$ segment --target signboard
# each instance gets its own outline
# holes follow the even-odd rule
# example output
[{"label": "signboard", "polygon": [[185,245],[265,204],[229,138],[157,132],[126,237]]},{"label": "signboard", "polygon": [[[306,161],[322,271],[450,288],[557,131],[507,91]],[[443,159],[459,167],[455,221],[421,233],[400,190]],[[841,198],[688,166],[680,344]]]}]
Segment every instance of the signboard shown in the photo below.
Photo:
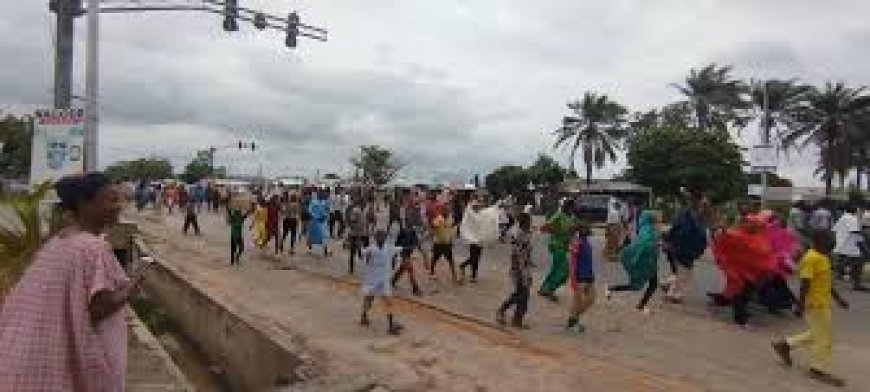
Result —
[{"label": "signboard", "polygon": [[775,148],[771,145],[757,145],[752,147],[750,154],[750,163],[751,167],[750,169],[752,173],[771,173],[776,171],[777,165],[777,154]]},{"label": "signboard", "polygon": [[36,110],[34,119],[30,179],[30,184],[37,184],[47,181],[55,181],[64,176],[84,172],[84,111],[80,109],[64,109],[62,110]]},{"label": "signboard", "polygon": [[750,196],[760,197],[764,196],[765,192],[765,187],[761,185],[753,184],[749,184],[751,185],[748,185],[747,195]]}]

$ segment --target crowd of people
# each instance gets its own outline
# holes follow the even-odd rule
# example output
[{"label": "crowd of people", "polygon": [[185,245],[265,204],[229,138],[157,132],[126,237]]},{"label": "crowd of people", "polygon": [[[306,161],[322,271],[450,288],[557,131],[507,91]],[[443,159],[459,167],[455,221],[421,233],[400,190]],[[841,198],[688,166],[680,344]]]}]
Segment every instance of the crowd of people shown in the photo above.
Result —
[{"label": "crowd of people", "polygon": [[[726,283],[720,290],[708,292],[710,306],[731,307],[735,324],[750,329],[751,303],[756,303],[777,315],[793,309],[807,318],[811,331],[799,338],[777,341],[774,345],[779,354],[788,353],[785,348],[807,343],[812,347],[814,376],[835,385],[842,381],[830,374],[830,317],[819,316],[818,305],[828,303],[804,295],[824,284],[826,267],[842,280],[848,274],[856,291],[868,291],[862,282],[863,261],[867,251],[856,204],[845,204],[837,209],[826,199],[811,207],[799,201],[786,217],[748,205],[741,208],[734,222],[724,222],[711,215],[706,199],[699,193],[685,193],[682,203],[665,231],[660,213],[612,200],[605,226],[605,243],[600,252],[593,252],[590,226],[582,220],[574,199],[563,199],[557,212],[549,216],[541,227],[533,227],[529,206],[519,206],[509,198],[491,204],[478,196],[435,192],[423,193],[411,192],[397,193],[379,202],[371,192],[315,189],[296,193],[284,192],[267,197],[259,196],[250,209],[228,203],[228,219],[231,229],[231,264],[238,264],[243,243],[240,226],[251,214],[254,245],[262,250],[273,241],[275,253],[282,253],[289,236],[289,253],[294,254],[296,242],[304,240],[310,250],[319,245],[325,257],[330,255],[327,238],[338,239],[348,251],[348,274],[355,274],[357,259],[367,263],[362,285],[364,297],[361,324],[369,326],[368,313],[375,298],[384,299],[390,333],[397,334],[403,329],[388,308],[393,289],[406,277],[413,295],[422,296],[418,276],[421,264],[432,280],[437,280],[436,268],[440,260],[446,260],[452,280],[457,284],[477,282],[484,245],[497,242],[510,243],[510,293],[496,312],[496,322],[522,329],[530,328],[524,319],[528,311],[533,280],[532,237],[535,229],[546,235],[550,263],[537,291],[541,297],[558,303],[557,291],[567,284],[571,299],[565,329],[580,333],[587,329],[581,319],[597,300],[596,259],[621,262],[626,274],[626,282],[604,285],[604,297],[609,299],[618,292],[642,291],[636,310],[645,314],[651,313],[650,300],[661,289],[664,302],[680,305],[693,284],[694,263],[709,250]],[[468,258],[457,267],[453,257],[457,236],[468,246]],[[663,254],[671,274],[662,282],[659,277],[659,257]],[[804,287],[797,296],[787,283],[796,272]],[[377,215],[382,204],[387,211],[387,225],[379,227]],[[824,242],[825,233],[834,237],[831,250]],[[396,240],[388,245],[386,241],[394,231]],[[514,312],[508,323],[507,312],[513,307]],[[841,298],[830,289],[832,298]]]},{"label": "crowd of people", "polygon": [[[510,243],[509,293],[494,315],[499,325],[525,329],[534,277],[532,250],[535,230],[547,235],[549,267],[537,290],[540,297],[559,303],[558,291],[566,284],[571,294],[564,329],[582,334],[588,325],[583,318],[596,302],[600,286],[606,299],[626,291],[643,291],[636,309],[643,314],[651,314],[650,300],[660,289],[666,302],[680,305],[692,285],[695,263],[709,250],[726,283],[721,290],[708,293],[711,306],[731,306],[736,324],[748,326],[750,303],[757,302],[776,314],[789,310],[805,318],[809,331],[772,342],[775,353],[791,366],[793,348],[808,347],[811,355],[811,376],[834,386],[845,382],[831,374],[831,304],[849,307],[834,287],[833,279],[849,277],[855,292],[868,291],[861,278],[868,249],[857,204],[849,203],[836,208],[826,199],[811,207],[798,202],[786,217],[759,208],[743,208],[732,223],[714,219],[701,192],[687,192],[669,225],[663,226],[660,212],[636,209],[622,215],[618,227],[609,226],[605,248],[596,253],[592,227],[580,218],[576,201],[569,198],[538,227],[534,226],[530,208],[508,198],[493,202],[480,195],[456,192],[398,192],[381,200],[371,188],[304,189],[300,192],[254,192],[251,199],[203,186],[161,188],[157,198],[144,185],[136,192],[135,203],[141,209],[149,198],[171,210],[177,206],[185,210],[184,233],[190,225],[199,233],[197,215],[203,207],[225,214],[230,234],[230,265],[240,265],[248,237],[262,251],[293,254],[302,240],[311,253],[316,246],[328,257],[330,238],[348,250],[348,274],[355,274],[358,260],[364,263],[360,325],[370,326],[369,312],[376,298],[383,303],[390,335],[403,332],[390,304],[394,289],[406,276],[413,295],[423,295],[418,278],[419,265],[436,281],[438,262],[445,260],[454,284],[477,283],[485,245],[501,242]],[[72,224],[47,242],[19,283],[3,301],[0,324],[0,390],[53,388],[96,391],[122,390],[126,339],[122,308],[145,272],[124,273],[100,234],[119,217],[123,196],[103,174],[92,173],[59,180],[56,191]],[[614,259],[626,270],[624,283],[597,285],[597,262]],[[468,258],[456,266],[453,253],[459,239],[468,246]],[[660,254],[665,256],[672,274],[661,283],[659,277]],[[788,283],[796,273],[800,286],[797,296]],[[385,209],[386,225],[378,220],[381,207]]]}]

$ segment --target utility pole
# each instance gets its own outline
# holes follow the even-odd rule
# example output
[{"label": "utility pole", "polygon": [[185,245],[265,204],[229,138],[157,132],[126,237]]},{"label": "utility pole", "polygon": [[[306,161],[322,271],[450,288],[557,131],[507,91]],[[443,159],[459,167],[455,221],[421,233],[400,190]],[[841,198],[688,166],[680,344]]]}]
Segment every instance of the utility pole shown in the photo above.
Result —
[{"label": "utility pole", "polygon": [[[770,123],[769,102],[769,98],[767,88],[767,81],[765,81],[763,85],[763,100],[762,133],[762,142],[765,147],[770,146]],[[761,183],[762,187],[761,204],[762,208],[766,207],[766,198],[768,183],[768,177],[767,168],[761,172]]]},{"label": "utility pole", "polygon": [[88,0],[87,15],[87,20],[86,77],[86,96],[84,146],[84,168],[86,172],[96,171],[98,167],[98,83],[99,49],[99,0]]},{"label": "utility pole", "polygon": [[72,90],[72,84],[74,36],[74,18],[80,14],[80,2],[73,0],[52,0],[49,7],[56,15],[56,23],[54,81],[54,109],[67,109],[71,108]]}]

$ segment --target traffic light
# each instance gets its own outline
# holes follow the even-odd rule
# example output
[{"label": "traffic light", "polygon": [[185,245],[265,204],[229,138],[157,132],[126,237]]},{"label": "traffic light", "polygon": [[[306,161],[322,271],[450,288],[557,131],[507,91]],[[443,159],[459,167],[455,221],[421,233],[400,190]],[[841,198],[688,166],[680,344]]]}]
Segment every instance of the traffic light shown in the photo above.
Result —
[{"label": "traffic light", "polygon": [[254,142],[250,142],[252,143],[250,145],[252,153],[254,151],[255,151],[256,146]]},{"label": "traffic light", "polygon": [[67,12],[75,17],[83,15],[85,12],[82,0],[49,0],[49,10],[54,13],[57,13],[61,7],[67,7],[63,11]]},{"label": "traffic light", "polygon": [[287,31],[286,35],[285,44],[288,48],[295,48],[297,45],[297,38],[299,31],[299,18],[298,14],[294,11],[289,14],[287,20]]},{"label": "traffic light", "polygon": [[244,148],[244,144],[241,140],[240,142],[239,140],[238,145],[239,150],[243,149]]},{"label": "traffic light", "polygon": [[265,29],[268,25],[267,21],[266,16],[263,12],[258,12],[254,15],[254,19],[253,23],[256,29],[262,30]]},{"label": "traffic light", "polygon": [[224,14],[223,29],[228,32],[238,31],[239,27],[236,19],[238,16],[238,0],[226,0],[224,7]]}]

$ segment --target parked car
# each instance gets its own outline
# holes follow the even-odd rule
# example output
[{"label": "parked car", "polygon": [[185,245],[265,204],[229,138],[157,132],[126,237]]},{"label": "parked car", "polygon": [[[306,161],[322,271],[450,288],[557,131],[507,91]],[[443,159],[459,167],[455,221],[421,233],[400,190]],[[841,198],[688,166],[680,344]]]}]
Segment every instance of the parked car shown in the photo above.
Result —
[{"label": "parked car", "polygon": [[602,223],[606,221],[608,213],[608,210],[612,197],[608,195],[581,195],[576,202],[577,216],[583,221],[594,223]]}]

